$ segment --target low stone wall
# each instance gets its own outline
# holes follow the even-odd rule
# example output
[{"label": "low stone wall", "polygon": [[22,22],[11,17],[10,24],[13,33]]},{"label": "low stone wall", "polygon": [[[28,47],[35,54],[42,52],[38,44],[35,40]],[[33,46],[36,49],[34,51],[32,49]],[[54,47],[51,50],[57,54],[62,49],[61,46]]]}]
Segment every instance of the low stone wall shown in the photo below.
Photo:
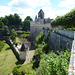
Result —
[{"label": "low stone wall", "polygon": [[15,46],[11,40],[6,38],[5,37],[6,42],[10,47],[18,60],[20,60],[19,55],[20,53],[17,47],[15,47]]},{"label": "low stone wall", "polygon": [[19,47],[17,47],[13,44],[12,40],[5,38],[5,39],[7,43],[10,47],[18,60],[26,60],[26,57],[30,48],[29,48],[25,51],[19,51],[18,48]]}]

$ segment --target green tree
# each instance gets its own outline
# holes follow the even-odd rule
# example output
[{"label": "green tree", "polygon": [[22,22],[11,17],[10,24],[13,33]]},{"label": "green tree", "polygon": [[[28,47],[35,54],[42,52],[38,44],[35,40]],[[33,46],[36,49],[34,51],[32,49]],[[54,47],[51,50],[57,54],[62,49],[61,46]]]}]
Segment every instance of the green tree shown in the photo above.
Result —
[{"label": "green tree", "polygon": [[22,23],[22,20],[19,15],[15,13],[14,16],[15,20],[14,18],[15,24],[14,23],[15,27],[19,27]]},{"label": "green tree", "polygon": [[4,17],[1,19],[5,26],[6,25],[8,24],[8,19]]},{"label": "green tree", "polygon": [[10,14],[9,16],[5,16],[5,20],[6,18],[8,20],[8,24],[7,25],[12,28],[12,27],[19,28],[20,25],[22,25],[22,20],[19,15],[15,13],[14,15]]},{"label": "green tree", "polygon": [[2,22],[0,22],[0,28],[2,29],[4,27],[4,23]]},{"label": "green tree", "polygon": [[11,13],[10,15],[5,17],[7,20],[8,18],[8,26],[10,26],[14,25],[14,17]]},{"label": "green tree", "polygon": [[26,31],[29,30],[30,30],[30,21],[28,20],[24,20],[24,25],[22,29]]},{"label": "green tree", "polygon": [[4,36],[8,36],[10,33],[8,26],[4,26],[3,30],[3,34]]},{"label": "green tree", "polygon": [[11,31],[10,37],[12,40],[13,42],[16,38],[17,34],[15,30],[13,28]]},{"label": "green tree", "polygon": [[28,16],[24,19],[27,20],[33,21],[33,19],[29,16]]}]

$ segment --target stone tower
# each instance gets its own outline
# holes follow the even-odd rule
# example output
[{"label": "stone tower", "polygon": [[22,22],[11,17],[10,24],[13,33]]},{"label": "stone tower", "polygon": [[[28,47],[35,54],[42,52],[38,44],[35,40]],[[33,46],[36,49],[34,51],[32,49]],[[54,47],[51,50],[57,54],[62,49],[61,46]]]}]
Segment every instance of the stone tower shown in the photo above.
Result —
[{"label": "stone tower", "polygon": [[40,9],[40,11],[38,13],[38,18],[43,19],[44,19],[44,13],[42,9]]},{"label": "stone tower", "polygon": [[40,11],[38,13],[38,21],[41,23],[39,24],[44,24],[44,13],[42,9],[40,9]]}]

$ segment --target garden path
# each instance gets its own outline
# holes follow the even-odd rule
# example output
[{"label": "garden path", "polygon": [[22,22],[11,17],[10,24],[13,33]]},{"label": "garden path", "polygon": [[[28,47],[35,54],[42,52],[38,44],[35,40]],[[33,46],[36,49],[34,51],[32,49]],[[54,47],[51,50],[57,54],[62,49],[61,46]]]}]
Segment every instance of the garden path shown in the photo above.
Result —
[{"label": "garden path", "polygon": [[27,54],[26,60],[23,64],[29,63],[32,59],[34,55],[34,50],[29,50],[28,55]]}]

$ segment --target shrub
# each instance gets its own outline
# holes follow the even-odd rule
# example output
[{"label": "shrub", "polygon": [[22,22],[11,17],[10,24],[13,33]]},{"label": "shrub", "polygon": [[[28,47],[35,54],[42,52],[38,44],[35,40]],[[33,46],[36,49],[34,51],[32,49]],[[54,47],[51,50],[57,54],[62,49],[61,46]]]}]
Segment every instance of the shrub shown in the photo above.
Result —
[{"label": "shrub", "polygon": [[29,36],[29,34],[23,34],[22,33],[21,38],[25,39],[23,38],[27,39]]},{"label": "shrub", "polygon": [[36,38],[36,43],[38,44],[42,43],[44,37],[44,33],[42,31]]},{"label": "shrub", "polygon": [[15,66],[12,72],[13,72],[13,75],[22,75],[20,71],[17,70],[21,67],[21,65],[17,65],[16,68]]},{"label": "shrub", "polygon": [[3,35],[6,36],[10,35],[10,32],[8,26],[4,26],[3,31]]},{"label": "shrub", "polygon": [[36,72],[36,75],[67,75],[68,73],[68,69],[67,68],[69,64],[68,58],[69,60],[70,58],[70,52],[71,54],[70,50],[66,50],[65,52],[58,53],[60,54],[58,55],[52,52],[49,54],[44,56],[41,60],[40,65]]},{"label": "shrub", "polygon": [[13,29],[12,28],[10,38],[14,41],[16,38],[17,34],[15,30]]}]

